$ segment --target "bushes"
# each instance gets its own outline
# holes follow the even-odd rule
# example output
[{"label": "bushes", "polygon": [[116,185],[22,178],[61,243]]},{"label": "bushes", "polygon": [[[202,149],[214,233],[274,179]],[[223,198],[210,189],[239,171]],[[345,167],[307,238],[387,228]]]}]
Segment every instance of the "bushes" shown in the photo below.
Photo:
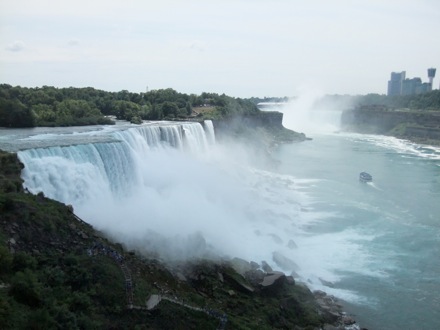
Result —
[{"label": "bushes", "polygon": [[9,293],[16,301],[22,304],[32,307],[37,307],[41,305],[42,301],[41,292],[42,290],[41,285],[37,279],[35,273],[27,269],[24,271],[15,273],[15,274],[11,281],[11,287]]},{"label": "bushes", "polygon": [[9,273],[12,268],[13,258],[9,251],[7,247],[5,246],[0,245],[0,266],[1,264],[0,271],[0,279],[5,275]]}]

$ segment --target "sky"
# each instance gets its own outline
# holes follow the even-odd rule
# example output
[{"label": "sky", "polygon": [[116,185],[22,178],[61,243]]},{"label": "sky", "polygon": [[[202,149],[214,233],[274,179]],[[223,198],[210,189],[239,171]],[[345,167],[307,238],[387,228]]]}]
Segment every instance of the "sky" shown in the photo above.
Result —
[{"label": "sky", "polygon": [[386,94],[388,80],[392,71],[406,71],[406,77],[418,77],[427,82],[427,68],[434,67],[439,71],[434,81],[434,88],[439,88],[440,74],[440,1],[436,0],[251,0],[74,0],[0,0],[0,83],[30,87],[52,86],[59,87],[92,87],[109,91],[127,90],[135,92],[166,88],[172,88],[182,93],[195,94],[209,92],[244,98],[251,97],[295,96],[306,89],[322,94],[347,94],[356,95],[372,93]]}]

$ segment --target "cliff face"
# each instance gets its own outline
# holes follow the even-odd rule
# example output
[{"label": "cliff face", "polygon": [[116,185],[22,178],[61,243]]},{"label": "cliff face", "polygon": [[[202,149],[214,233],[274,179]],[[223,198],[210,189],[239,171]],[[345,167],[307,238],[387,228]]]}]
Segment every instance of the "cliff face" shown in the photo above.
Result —
[{"label": "cliff face", "polygon": [[344,131],[352,131],[362,133],[390,135],[411,140],[433,144],[440,144],[440,111],[410,110],[392,110],[382,107],[364,107],[343,111],[341,118],[341,126]]},{"label": "cliff face", "polygon": [[260,112],[256,114],[248,115],[235,116],[212,121],[216,130],[222,131],[234,129],[239,126],[243,126],[251,128],[259,127],[282,128],[283,113],[275,111],[268,112]]},{"label": "cliff face", "polygon": [[250,139],[256,142],[259,140],[264,144],[272,145],[281,142],[296,142],[306,140],[306,136],[302,133],[295,132],[286,128],[282,125],[283,117],[283,113],[275,111],[262,111],[258,113],[236,116],[225,118],[218,120],[213,120],[214,127],[216,132],[216,136],[221,139],[224,137],[230,137],[246,139]]}]

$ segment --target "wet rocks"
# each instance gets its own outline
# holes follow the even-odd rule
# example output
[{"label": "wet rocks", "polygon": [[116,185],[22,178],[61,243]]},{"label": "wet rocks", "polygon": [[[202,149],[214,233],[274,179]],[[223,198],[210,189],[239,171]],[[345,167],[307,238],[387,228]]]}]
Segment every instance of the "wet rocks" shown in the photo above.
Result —
[{"label": "wet rocks", "polygon": [[281,292],[286,282],[286,277],[284,273],[280,272],[274,272],[276,273],[269,274],[265,276],[262,283],[260,283],[261,289],[263,294],[271,296],[274,296]]},{"label": "wet rocks", "polygon": [[319,290],[314,292],[315,299],[319,307],[321,313],[328,324],[325,325],[323,329],[326,330],[365,330],[367,329],[362,329],[357,325],[355,320],[349,315],[342,311],[342,307],[334,296],[328,295],[324,292]]},{"label": "wet rocks", "polygon": [[261,262],[263,271],[268,272],[272,272],[273,270],[268,264],[266,261],[263,261]]},{"label": "wet rocks", "polygon": [[282,269],[287,271],[298,270],[299,268],[299,266],[292,260],[286,257],[280,253],[276,251],[272,254],[273,261]]},{"label": "wet rocks", "polygon": [[234,270],[239,274],[243,276],[245,276],[246,272],[248,272],[252,270],[252,268],[251,264],[247,261],[243,259],[239,258],[233,258],[230,262],[231,265]]},{"label": "wet rocks", "polygon": [[287,244],[287,247],[290,249],[294,249],[298,248],[297,244],[291,239],[290,239]]}]

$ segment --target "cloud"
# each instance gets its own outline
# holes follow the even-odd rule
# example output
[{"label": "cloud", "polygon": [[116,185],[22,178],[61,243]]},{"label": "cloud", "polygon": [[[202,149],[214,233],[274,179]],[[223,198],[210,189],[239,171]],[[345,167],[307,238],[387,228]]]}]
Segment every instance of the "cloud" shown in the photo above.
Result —
[{"label": "cloud", "polygon": [[68,46],[73,46],[71,47],[79,45],[80,41],[77,39],[72,39],[68,41]]},{"label": "cloud", "polygon": [[23,50],[25,49],[25,45],[24,42],[20,41],[21,40],[17,40],[13,42],[6,47],[6,50],[14,52],[18,52]]}]

